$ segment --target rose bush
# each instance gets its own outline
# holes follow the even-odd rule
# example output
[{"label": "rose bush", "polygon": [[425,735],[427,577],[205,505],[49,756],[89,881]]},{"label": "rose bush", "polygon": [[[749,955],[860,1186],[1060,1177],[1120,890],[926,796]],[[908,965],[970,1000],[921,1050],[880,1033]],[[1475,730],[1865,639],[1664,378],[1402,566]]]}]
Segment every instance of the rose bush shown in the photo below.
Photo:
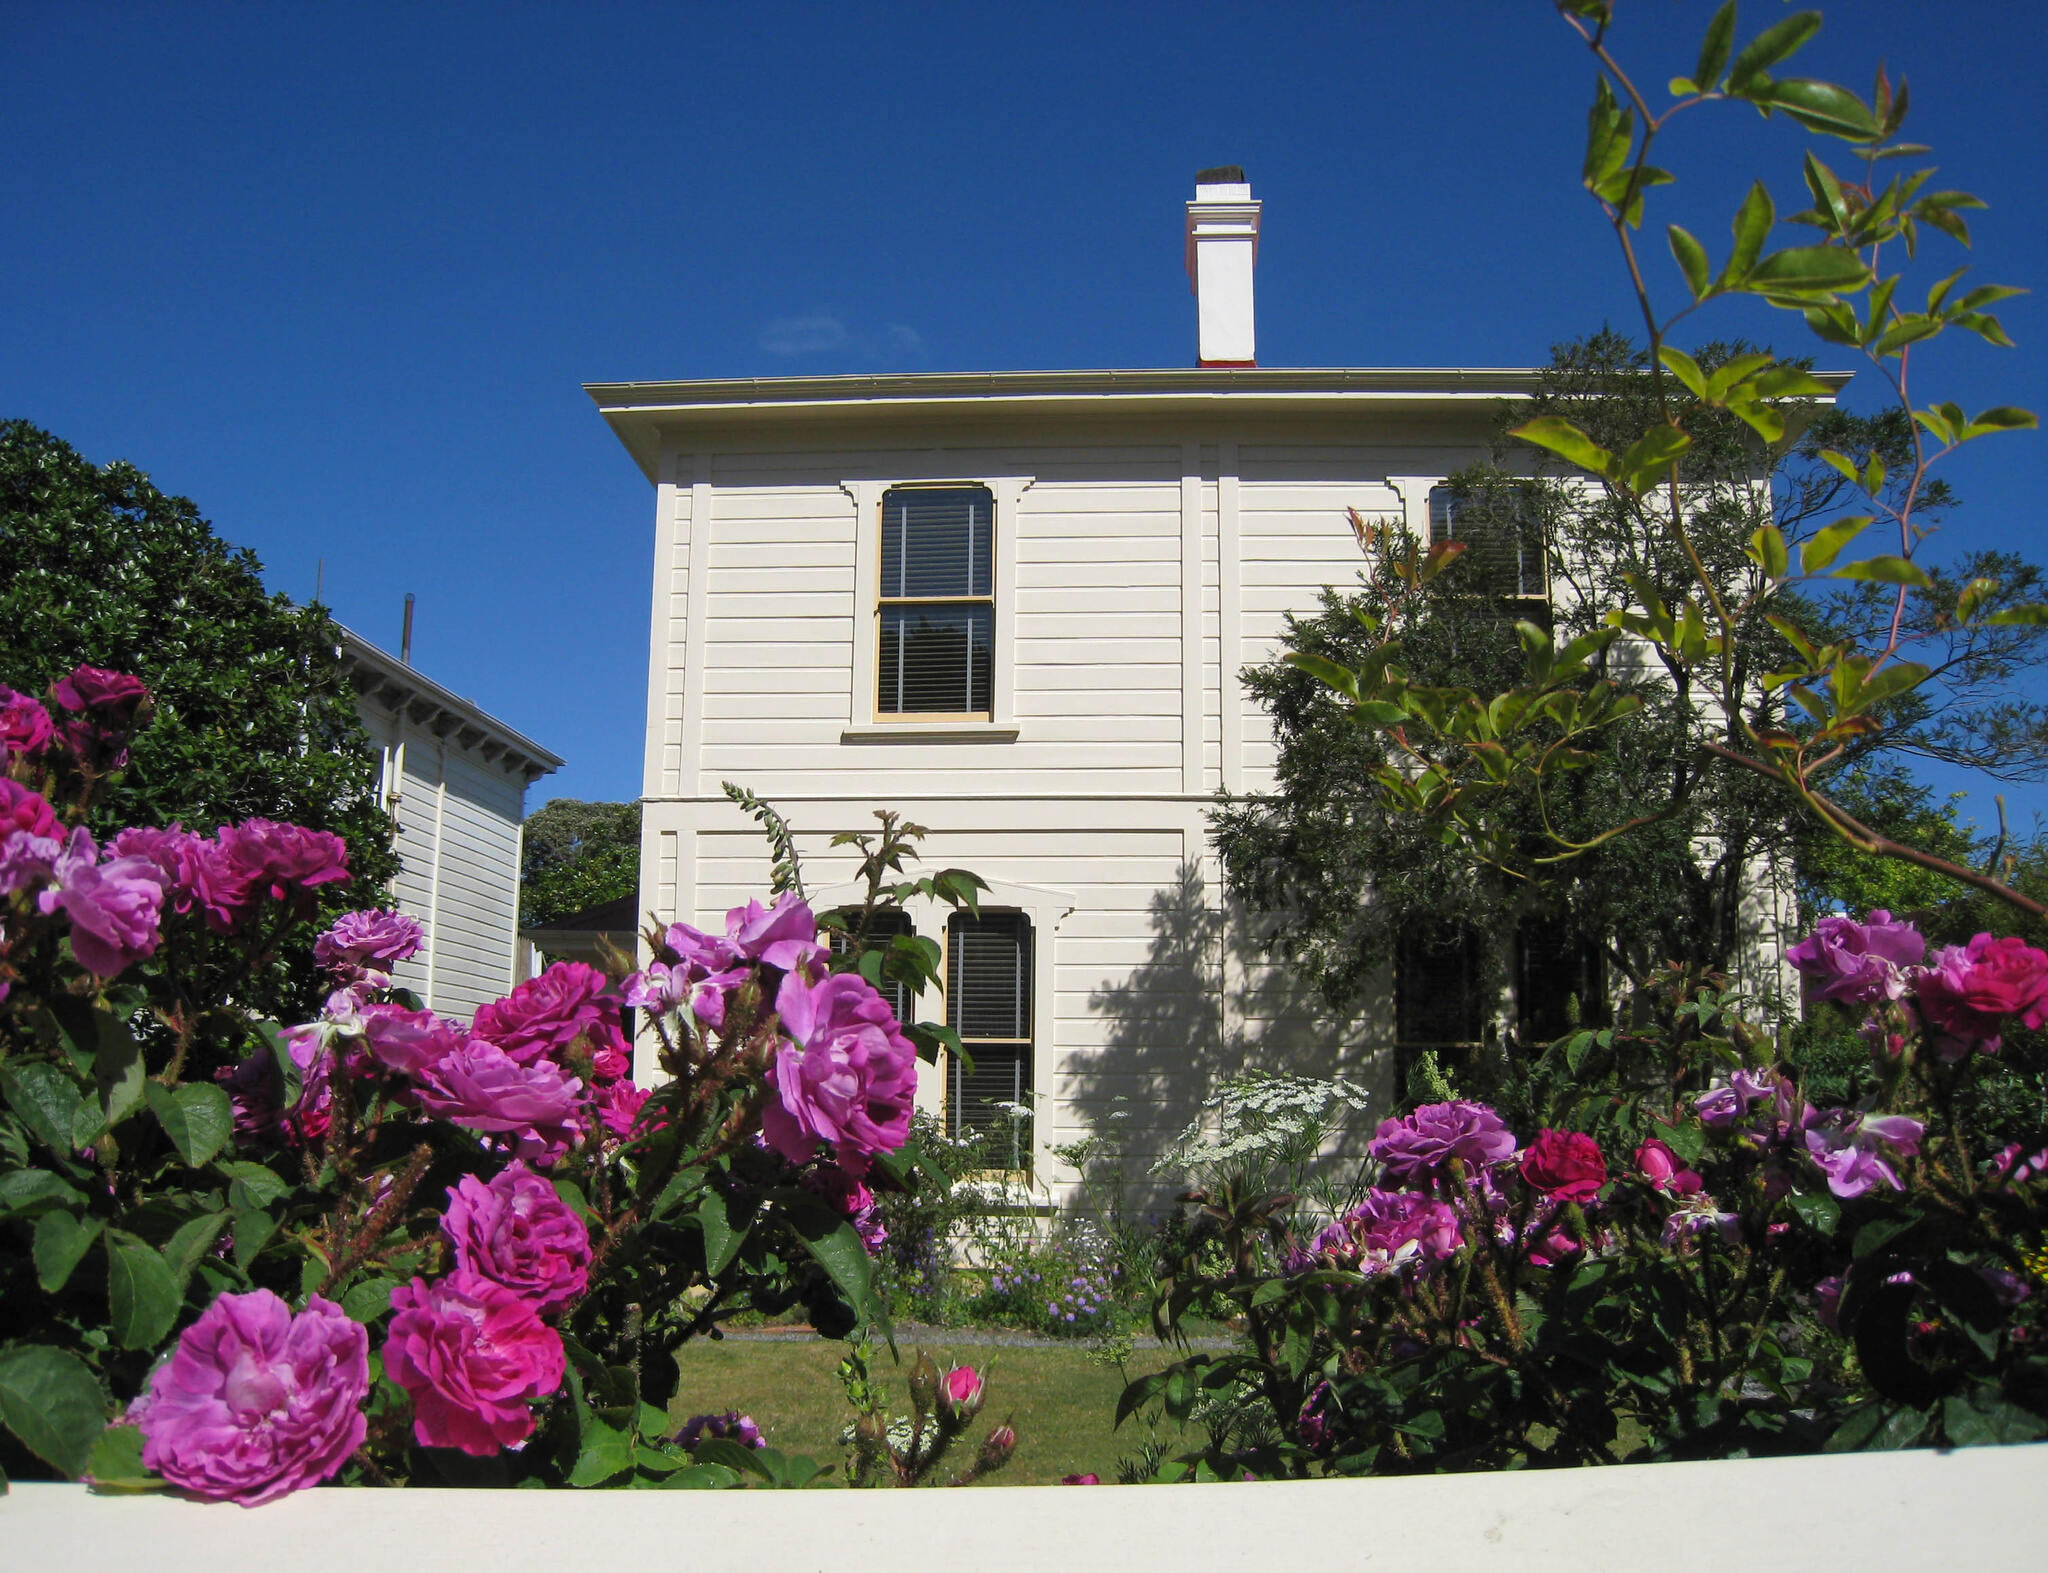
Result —
[{"label": "rose bush", "polygon": [[1848,1102],[1810,1099],[1805,1072],[1713,982],[1672,973],[1623,1013],[1636,1027],[1579,1031],[1505,1074],[1494,1101],[1441,1097],[1380,1123],[1357,1202],[1318,1214],[1299,1186],[1273,1193],[1221,1137],[1190,1173],[1197,1208],[1184,1252],[1161,1282],[1154,1318],[1171,1335],[1193,1314],[1241,1321],[1249,1351],[1194,1355],[1127,1388],[1118,1418],[1153,1404],[1206,1430],[1207,1446],[1157,1465],[1167,1479],[1418,1471],[2033,1439],[2048,1435],[2048,1132],[2034,1108],[2016,1142],[1973,1115],[2011,1074],[1999,1056],[2001,1037],[2040,1018],[2048,953],[1989,934],[1932,955],[1917,930],[1883,912],[1830,919],[1788,956],[1868,1047],[1867,1064]]},{"label": "rose bush", "polygon": [[[325,1003],[311,1021],[259,1019],[218,981],[264,965],[325,890],[350,880],[348,850],[336,836],[256,818],[202,836],[177,826],[127,826],[101,847],[82,823],[151,712],[147,688],[124,675],[80,668],[50,690],[57,712],[12,691],[0,695],[0,1413],[0,1478],[56,1475],[254,1504],[314,1483],[730,1485],[751,1474],[796,1484],[791,1466],[676,1442],[664,1413],[678,1378],[672,1350],[725,1314],[803,1304],[817,1327],[843,1332],[872,1322],[873,1188],[917,1183],[905,1142],[917,1053],[945,1042],[944,1029],[899,1025],[875,983],[929,984],[935,959],[916,947],[878,956],[857,939],[831,947],[796,889],[733,910],[722,940],[680,924],[650,937],[655,965],[625,980],[576,964],[555,965],[461,1023],[423,1009],[390,975],[423,939],[413,919],[369,906],[343,915],[313,942]],[[979,882],[960,872],[889,884],[915,837],[891,823],[864,860],[869,914],[913,891],[970,902]],[[628,1000],[648,1011],[660,1086],[636,1087],[621,1011]]]}]

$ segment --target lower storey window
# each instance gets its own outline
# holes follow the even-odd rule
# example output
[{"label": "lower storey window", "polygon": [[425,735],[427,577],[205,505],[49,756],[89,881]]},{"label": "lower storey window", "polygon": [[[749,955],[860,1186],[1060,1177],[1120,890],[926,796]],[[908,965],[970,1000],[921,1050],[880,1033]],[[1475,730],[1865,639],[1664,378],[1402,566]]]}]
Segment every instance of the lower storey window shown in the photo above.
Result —
[{"label": "lower storey window", "polygon": [[980,1132],[989,1137],[991,1163],[1013,1169],[1030,1168],[1029,1112],[1032,1096],[1032,935],[1029,920],[1017,913],[955,914],[948,923],[947,1022],[960,1036],[974,1067],[970,1071],[960,1064],[949,1066],[946,1094],[946,1124],[951,1137]]}]

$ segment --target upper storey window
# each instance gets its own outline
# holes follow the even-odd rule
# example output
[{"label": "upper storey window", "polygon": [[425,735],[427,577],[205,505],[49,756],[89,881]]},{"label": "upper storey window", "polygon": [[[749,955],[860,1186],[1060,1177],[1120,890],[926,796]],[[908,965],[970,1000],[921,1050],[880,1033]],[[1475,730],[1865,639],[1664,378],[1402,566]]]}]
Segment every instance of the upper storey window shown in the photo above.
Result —
[{"label": "upper storey window", "polygon": [[1467,547],[1467,562],[1487,589],[1511,602],[1548,600],[1547,557],[1535,498],[1527,485],[1509,484],[1470,488],[1434,487],[1428,496],[1431,545],[1454,541]]},{"label": "upper storey window", "polygon": [[876,715],[986,717],[992,716],[995,629],[994,562],[994,498],[987,486],[897,486],[883,494],[880,533]]}]

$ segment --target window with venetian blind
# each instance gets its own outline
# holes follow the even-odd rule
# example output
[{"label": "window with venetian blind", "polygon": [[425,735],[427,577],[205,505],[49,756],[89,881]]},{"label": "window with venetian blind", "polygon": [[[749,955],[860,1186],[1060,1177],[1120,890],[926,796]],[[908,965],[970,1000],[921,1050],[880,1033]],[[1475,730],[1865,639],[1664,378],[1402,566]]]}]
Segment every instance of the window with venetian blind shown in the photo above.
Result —
[{"label": "window with venetian blind", "polygon": [[1467,546],[1466,560],[1488,589],[1510,602],[1548,602],[1547,556],[1534,496],[1526,484],[1502,484],[1465,489],[1442,485],[1431,489],[1428,498],[1431,545],[1454,541]]},{"label": "window with venetian blind", "polygon": [[1016,913],[955,914],[948,924],[947,1023],[959,1034],[974,1064],[970,1071],[957,1063],[949,1067],[946,1104],[948,1134],[956,1137],[971,1131],[990,1132],[994,1159],[1012,1169],[1030,1168],[1028,1124],[1013,1117],[1009,1106],[1030,1106],[1032,1090],[1032,931],[1028,918]]},{"label": "window with venetian blind", "polygon": [[937,716],[992,716],[994,617],[994,498],[988,487],[976,486],[895,487],[883,497],[879,561],[876,713],[880,717]]},{"label": "window with venetian blind", "polygon": [[[898,935],[915,936],[915,926],[900,908],[878,907],[869,914],[865,938],[868,949],[885,948]],[[885,977],[879,991],[901,1024],[914,1021],[915,1000],[907,984]],[[848,932],[828,930],[830,950],[836,956],[846,954],[851,950],[855,936],[851,931],[860,921],[860,908],[846,908],[836,915],[846,924]]]}]

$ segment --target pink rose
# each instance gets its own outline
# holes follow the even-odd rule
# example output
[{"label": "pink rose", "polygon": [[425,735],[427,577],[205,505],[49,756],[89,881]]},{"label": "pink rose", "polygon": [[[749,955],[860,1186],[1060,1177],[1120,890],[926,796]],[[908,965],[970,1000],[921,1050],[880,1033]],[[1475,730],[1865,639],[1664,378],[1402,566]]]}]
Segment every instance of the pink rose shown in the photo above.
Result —
[{"label": "pink rose", "polygon": [[[1338,1253],[1353,1261],[1368,1278],[1412,1267],[1420,1271],[1453,1257],[1464,1243],[1458,1218],[1449,1206],[1429,1195],[1411,1191],[1391,1191],[1370,1187],[1362,1201],[1333,1226],[1344,1232],[1352,1249]],[[1325,1243],[1318,1237],[1319,1254]]]},{"label": "pink rose", "polygon": [[234,826],[221,827],[216,838],[224,858],[247,878],[251,888],[266,889],[273,900],[285,900],[298,891],[348,880],[346,844],[335,834],[254,817]]},{"label": "pink rose", "polygon": [[14,754],[34,757],[46,751],[56,730],[48,713],[37,699],[0,685],[0,756]]},{"label": "pink rose", "polygon": [[1407,1182],[1424,1181],[1447,1174],[1450,1161],[1458,1159],[1470,1175],[1512,1157],[1516,1145],[1514,1137],[1493,1109],[1482,1103],[1461,1100],[1420,1106],[1406,1117],[1383,1120],[1367,1150],[1393,1178]]},{"label": "pink rose", "polygon": [[38,838],[62,839],[64,834],[53,808],[40,794],[8,778],[0,777],[0,840],[17,831]]},{"label": "pink rose", "polygon": [[1903,992],[1902,969],[1919,963],[1925,952],[1925,939],[1910,924],[1894,922],[1887,910],[1873,910],[1863,924],[1841,915],[1820,919],[1813,934],[1787,950],[1786,960],[1803,975],[1808,997],[1850,1004],[1865,1004],[1899,997]]},{"label": "pink rose", "polygon": [[418,1278],[392,1292],[393,1319],[382,1351],[386,1373],[412,1397],[415,1439],[424,1446],[451,1447],[475,1456],[489,1456],[526,1442],[535,1430],[530,1404],[557,1391],[566,1370],[561,1335],[540,1320],[536,1306],[500,1285],[460,1270],[432,1284]]},{"label": "pink rose", "polygon": [[871,1154],[898,1150],[907,1139],[916,1078],[916,1052],[904,1037],[888,1004],[866,981],[853,974],[832,975],[813,985],[798,971],[784,976],[775,1001],[782,1028],[787,1035],[766,1074],[776,1096],[763,1112],[763,1136],[781,1155],[798,1164],[812,1160],[820,1143],[830,1143],[838,1162],[856,1178],[865,1174]]},{"label": "pink rose", "polygon": [[356,1022],[371,1057],[386,1070],[414,1077],[462,1047],[469,1036],[458,1026],[428,1011],[413,1011],[392,1003],[377,1002],[361,1006]]},{"label": "pink rose", "polygon": [[950,1413],[960,1424],[970,1420],[981,1408],[984,1396],[984,1380],[974,1368],[967,1366],[957,1366],[950,1369],[943,1378],[942,1393]]},{"label": "pink rose", "polygon": [[1997,938],[1981,932],[1964,948],[1946,946],[1916,979],[1916,998],[1921,1015],[1939,1036],[1958,1045],[1958,1054],[1974,1043],[1993,1053],[2010,1018],[2017,1016],[2027,1028],[2039,1028],[2048,1018],[2048,955],[2011,936]]},{"label": "pink rose", "polygon": [[417,953],[425,937],[418,921],[395,911],[368,909],[346,913],[314,941],[314,960],[330,972],[352,976],[367,968],[385,969]]},{"label": "pink rose", "polygon": [[547,1056],[559,1057],[575,1040],[608,1022],[616,1023],[616,1002],[610,995],[610,985],[604,974],[586,964],[570,962],[554,964],[539,976],[519,984],[507,998],[480,1007],[473,1017],[472,1032],[494,1043],[518,1063],[528,1064]]},{"label": "pink rose", "polygon": [[591,1249],[588,1228],[548,1182],[516,1160],[487,1184],[471,1174],[450,1189],[440,1229],[451,1243],[457,1268],[498,1284],[532,1302],[543,1315],[580,1295],[587,1285]]},{"label": "pink rose", "polygon": [[156,865],[141,857],[118,857],[102,865],[88,830],[76,826],[51,871],[55,884],[39,893],[37,905],[46,916],[62,908],[70,919],[73,952],[80,966],[97,977],[111,980],[135,962],[153,954],[158,946],[163,885]]},{"label": "pink rose", "polygon": [[66,712],[91,714],[119,725],[131,724],[139,708],[151,695],[147,686],[134,676],[82,664],[70,674],[52,685],[50,695]]},{"label": "pink rose", "polygon": [[202,1497],[252,1506],[331,1477],[365,1438],[367,1424],[360,1407],[369,1387],[367,1330],[331,1302],[315,1295],[297,1316],[274,1292],[260,1289],[244,1294],[222,1294],[180,1337],[172,1357],[153,1371],[148,1390],[127,1412],[143,1435],[143,1463],[174,1485]]},{"label": "pink rose", "polygon": [[471,1130],[509,1135],[519,1156],[546,1163],[575,1143],[582,1135],[582,1082],[548,1059],[523,1066],[485,1039],[470,1037],[440,1059],[414,1072],[417,1103],[425,1113]]},{"label": "pink rose", "polygon": [[1607,1180],[1605,1159],[1594,1140],[1583,1133],[1556,1131],[1544,1127],[1523,1155],[1521,1166],[1522,1178],[1536,1189],[1566,1202],[1583,1202],[1594,1198]]},{"label": "pink rose", "polygon": [[1689,1197],[1701,1193],[1702,1182],[1698,1174],[1684,1167],[1674,1150],[1660,1139],[1650,1138],[1636,1149],[1634,1160],[1640,1175],[1652,1188],[1674,1196]]},{"label": "pink rose", "polygon": [[785,893],[769,908],[763,908],[758,901],[749,901],[745,907],[733,909],[727,916],[728,937],[740,956],[786,970],[795,970],[826,955],[826,947],[817,941],[817,923],[808,906],[792,893]]}]

